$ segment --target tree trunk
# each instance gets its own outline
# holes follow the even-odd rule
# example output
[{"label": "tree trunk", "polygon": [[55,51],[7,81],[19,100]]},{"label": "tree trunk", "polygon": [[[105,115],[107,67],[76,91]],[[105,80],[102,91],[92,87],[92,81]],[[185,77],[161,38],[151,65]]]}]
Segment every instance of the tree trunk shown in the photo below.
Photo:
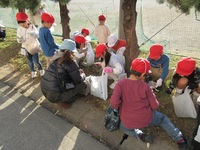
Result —
[{"label": "tree trunk", "polygon": [[25,12],[25,9],[23,8],[24,9],[20,8],[19,7],[18,12]]},{"label": "tree trunk", "polygon": [[125,36],[127,42],[126,49],[124,53],[125,54],[126,62],[125,66],[125,70],[129,75],[131,63],[133,59],[137,58],[140,52],[139,49],[137,41],[136,30],[136,23],[137,17],[136,6],[137,0],[124,0],[123,5],[122,3],[122,8],[124,11],[124,25],[123,23]]},{"label": "tree trunk", "polygon": [[69,14],[69,11],[66,4],[62,5],[59,1],[60,11],[61,23],[62,27],[62,31],[63,35],[62,34],[63,39],[69,39],[70,29],[69,24],[70,18],[68,14]]},{"label": "tree trunk", "polygon": [[124,12],[122,8],[122,3],[123,5],[124,0],[120,0],[119,15],[119,22],[118,37],[120,39],[124,39],[125,41],[124,27],[123,28],[124,20]]}]

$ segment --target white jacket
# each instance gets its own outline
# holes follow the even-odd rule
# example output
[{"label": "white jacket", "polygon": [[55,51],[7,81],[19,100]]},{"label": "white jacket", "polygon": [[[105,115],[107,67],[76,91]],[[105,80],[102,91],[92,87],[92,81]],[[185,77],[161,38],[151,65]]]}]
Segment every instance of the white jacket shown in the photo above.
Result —
[{"label": "white jacket", "polygon": [[35,37],[35,38],[39,38],[39,34],[37,29],[34,25],[30,24],[28,28],[26,28],[19,26],[17,30],[17,41],[18,43],[22,43],[22,47],[24,47],[24,44],[26,41],[30,36],[27,34],[29,34]]}]

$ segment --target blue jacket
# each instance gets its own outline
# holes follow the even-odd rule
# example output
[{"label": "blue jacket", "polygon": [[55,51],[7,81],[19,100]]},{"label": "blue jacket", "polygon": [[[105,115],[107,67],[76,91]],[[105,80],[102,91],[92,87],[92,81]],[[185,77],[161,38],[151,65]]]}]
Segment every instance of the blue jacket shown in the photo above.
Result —
[{"label": "blue jacket", "polygon": [[39,31],[39,38],[40,42],[43,52],[46,57],[51,57],[53,56],[56,49],[59,49],[59,45],[57,45],[54,41],[53,37],[49,29],[45,27],[41,27]]},{"label": "blue jacket", "polygon": [[163,71],[160,78],[163,80],[167,77],[169,69],[169,57],[167,55],[163,54],[159,60],[155,60],[148,58],[150,57],[147,58],[150,63],[151,67],[156,68],[163,68]]}]

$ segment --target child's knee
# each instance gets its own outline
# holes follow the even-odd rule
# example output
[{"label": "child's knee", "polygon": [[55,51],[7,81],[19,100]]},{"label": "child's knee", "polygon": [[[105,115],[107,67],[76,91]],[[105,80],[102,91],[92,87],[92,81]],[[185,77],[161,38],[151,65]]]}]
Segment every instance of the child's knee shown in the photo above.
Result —
[{"label": "child's knee", "polygon": [[180,78],[177,84],[177,88],[182,89],[186,88],[186,87],[188,83],[188,79],[185,77],[181,77],[183,78]]}]

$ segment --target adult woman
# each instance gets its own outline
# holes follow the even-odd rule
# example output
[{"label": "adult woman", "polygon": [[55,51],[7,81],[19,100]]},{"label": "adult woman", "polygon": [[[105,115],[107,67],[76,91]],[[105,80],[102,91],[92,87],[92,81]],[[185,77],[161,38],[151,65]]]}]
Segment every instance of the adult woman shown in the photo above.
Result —
[{"label": "adult woman", "polygon": [[65,105],[66,106],[75,101],[75,100],[79,95],[79,94],[88,94],[88,92],[86,93],[87,87],[86,83],[84,82],[85,76],[85,74],[80,70],[78,66],[74,60],[73,54],[76,50],[74,41],[67,39],[65,39],[62,43],[60,47],[60,50],[65,50],[64,54],[59,58],[51,63],[49,67],[42,78],[41,82],[41,86],[42,92],[47,99],[51,102],[53,103],[57,103],[63,105],[63,102]]}]

